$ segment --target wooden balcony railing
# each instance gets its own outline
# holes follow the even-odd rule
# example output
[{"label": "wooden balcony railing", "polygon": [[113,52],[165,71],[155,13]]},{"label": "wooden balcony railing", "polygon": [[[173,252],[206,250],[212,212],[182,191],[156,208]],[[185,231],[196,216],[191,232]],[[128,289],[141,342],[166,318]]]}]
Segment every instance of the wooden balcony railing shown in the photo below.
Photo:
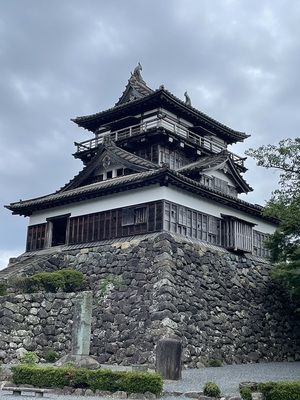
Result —
[{"label": "wooden balcony railing", "polygon": [[[159,128],[163,128],[179,137],[186,139],[196,144],[201,148],[215,154],[217,154],[226,148],[210,139],[196,134],[167,118],[157,118],[147,120],[137,125],[134,125],[123,129],[105,133],[93,139],[84,141],[79,143],[75,142],[77,148],[76,155],[96,148],[103,143],[103,136],[109,135],[114,142],[136,136],[151,130]],[[234,163],[244,168],[244,161],[245,159],[229,151],[229,154]]]}]

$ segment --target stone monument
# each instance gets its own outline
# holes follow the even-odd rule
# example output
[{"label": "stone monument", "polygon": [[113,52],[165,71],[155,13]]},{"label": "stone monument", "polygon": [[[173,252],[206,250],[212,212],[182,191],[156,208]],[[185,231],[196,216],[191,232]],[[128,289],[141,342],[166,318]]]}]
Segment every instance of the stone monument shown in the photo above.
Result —
[{"label": "stone monument", "polygon": [[73,324],[72,331],[72,340],[71,353],[64,356],[55,363],[56,366],[62,366],[69,362],[74,363],[74,367],[82,367],[92,369],[100,368],[100,365],[96,359],[89,355],[90,351],[91,328],[92,318],[92,312],[93,296],[92,291],[85,291],[79,293],[74,300]]},{"label": "stone monument", "polygon": [[156,352],[156,372],[160,374],[164,380],[181,380],[181,358],[182,346],[180,341],[173,339],[162,339],[158,341]]}]

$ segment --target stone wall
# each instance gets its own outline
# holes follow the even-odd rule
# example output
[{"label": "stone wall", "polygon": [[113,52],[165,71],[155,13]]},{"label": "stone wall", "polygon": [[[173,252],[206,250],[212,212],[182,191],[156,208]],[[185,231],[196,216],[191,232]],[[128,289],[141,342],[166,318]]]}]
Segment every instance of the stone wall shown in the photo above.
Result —
[{"label": "stone wall", "polygon": [[5,296],[1,299],[0,322],[0,358],[6,362],[18,359],[23,355],[25,351],[35,351],[42,357],[48,349],[53,349],[60,353],[64,354],[65,350],[70,348],[71,344],[72,314],[74,293],[70,294],[62,293],[37,293],[35,294],[22,294]]},{"label": "stone wall", "polygon": [[[141,363],[155,364],[155,347],[159,339],[167,337],[181,339],[183,346],[183,361],[186,366],[197,367],[215,357],[227,363],[238,363],[266,361],[299,360],[299,319],[283,291],[269,279],[269,266],[263,260],[250,256],[239,256],[216,247],[195,242],[166,233],[161,233],[126,241],[113,241],[87,248],[65,248],[61,252],[46,256],[36,261],[28,259],[21,269],[23,275],[45,270],[49,271],[64,268],[76,268],[85,274],[85,290],[93,290],[94,296],[91,354],[98,356],[100,363],[134,364]],[[27,317],[19,323],[21,312],[13,311],[0,314],[0,350],[10,354],[7,358],[15,357],[16,349],[22,347],[41,352],[43,347],[54,348],[64,354],[70,350],[70,330],[72,319],[72,295],[60,294],[11,295],[2,299],[4,303],[17,304],[26,303]],[[26,332],[32,332],[34,325],[29,321],[33,318],[37,322],[35,338],[29,346],[24,341],[26,334],[11,335],[5,328],[4,318],[10,318],[12,328],[17,332],[14,324]],[[41,317],[41,307],[49,296],[53,299],[53,307],[47,310],[47,318],[53,318],[55,329],[48,338],[47,334],[48,324]],[[50,315],[58,307],[65,311],[54,316]],[[11,336],[9,341],[3,340],[3,335]],[[2,310],[10,310],[7,306],[2,305]],[[40,323],[32,317],[41,318]],[[38,336],[43,339],[38,343]]]}]

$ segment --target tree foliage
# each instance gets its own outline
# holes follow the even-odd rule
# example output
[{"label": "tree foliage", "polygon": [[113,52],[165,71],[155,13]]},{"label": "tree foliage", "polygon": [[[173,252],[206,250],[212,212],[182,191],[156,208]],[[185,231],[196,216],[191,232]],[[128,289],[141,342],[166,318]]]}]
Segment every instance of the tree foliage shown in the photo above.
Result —
[{"label": "tree foliage", "polygon": [[273,265],[271,273],[273,277],[287,288],[291,297],[300,299],[300,138],[293,139],[286,139],[279,141],[278,145],[270,145],[262,146],[255,150],[250,148],[246,154],[256,159],[258,166],[279,170],[279,187],[272,194],[271,198],[267,203],[265,210],[265,214],[275,217],[279,219],[279,225],[275,232],[270,237],[266,245],[271,254],[270,260]]},{"label": "tree foliage", "polygon": [[276,199],[282,201],[288,201],[294,197],[300,195],[300,162],[299,158],[300,152],[300,138],[293,139],[284,139],[279,141],[278,145],[270,145],[262,146],[256,149],[249,148],[245,153],[253,158],[257,161],[257,165],[267,168],[275,169],[279,171],[279,188],[273,192],[272,200]]}]

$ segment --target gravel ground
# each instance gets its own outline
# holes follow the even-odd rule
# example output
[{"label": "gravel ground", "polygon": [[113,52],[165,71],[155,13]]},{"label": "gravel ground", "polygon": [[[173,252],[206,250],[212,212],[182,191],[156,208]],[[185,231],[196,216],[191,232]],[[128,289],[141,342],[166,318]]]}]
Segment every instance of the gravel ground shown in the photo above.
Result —
[{"label": "gravel ground", "polygon": [[217,384],[220,387],[222,396],[235,396],[239,395],[239,391],[238,387],[240,382],[250,381],[257,382],[279,381],[296,380],[300,380],[300,362],[280,363],[273,363],[242,364],[244,365],[230,365],[221,367],[185,370],[182,372],[182,381],[173,382],[164,384],[164,390],[169,392],[174,391],[184,392],[191,391],[202,391],[205,382],[211,381]]},{"label": "gravel ground", "polygon": [[[220,387],[222,396],[239,396],[238,386],[240,382],[250,381],[259,382],[277,381],[300,380],[300,362],[294,362],[276,363],[271,363],[248,364],[240,365],[233,365],[211,368],[182,370],[182,379],[179,381],[169,381],[164,383],[164,392],[175,392],[202,391],[204,382],[213,381]],[[44,399],[73,400],[77,399],[92,400],[99,399],[99,397],[82,396],[66,396],[54,394],[45,394]],[[0,391],[0,400],[9,400],[20,399],[20,396],[13,396],[10,392]],[[115,369],[126,369],[123,367],[119,367],[103,366],[103,367]],[[32,399],[32,396],[22,395],[21,399]],[[175,399],[174,397],[166,395],[163,400]]]}]

